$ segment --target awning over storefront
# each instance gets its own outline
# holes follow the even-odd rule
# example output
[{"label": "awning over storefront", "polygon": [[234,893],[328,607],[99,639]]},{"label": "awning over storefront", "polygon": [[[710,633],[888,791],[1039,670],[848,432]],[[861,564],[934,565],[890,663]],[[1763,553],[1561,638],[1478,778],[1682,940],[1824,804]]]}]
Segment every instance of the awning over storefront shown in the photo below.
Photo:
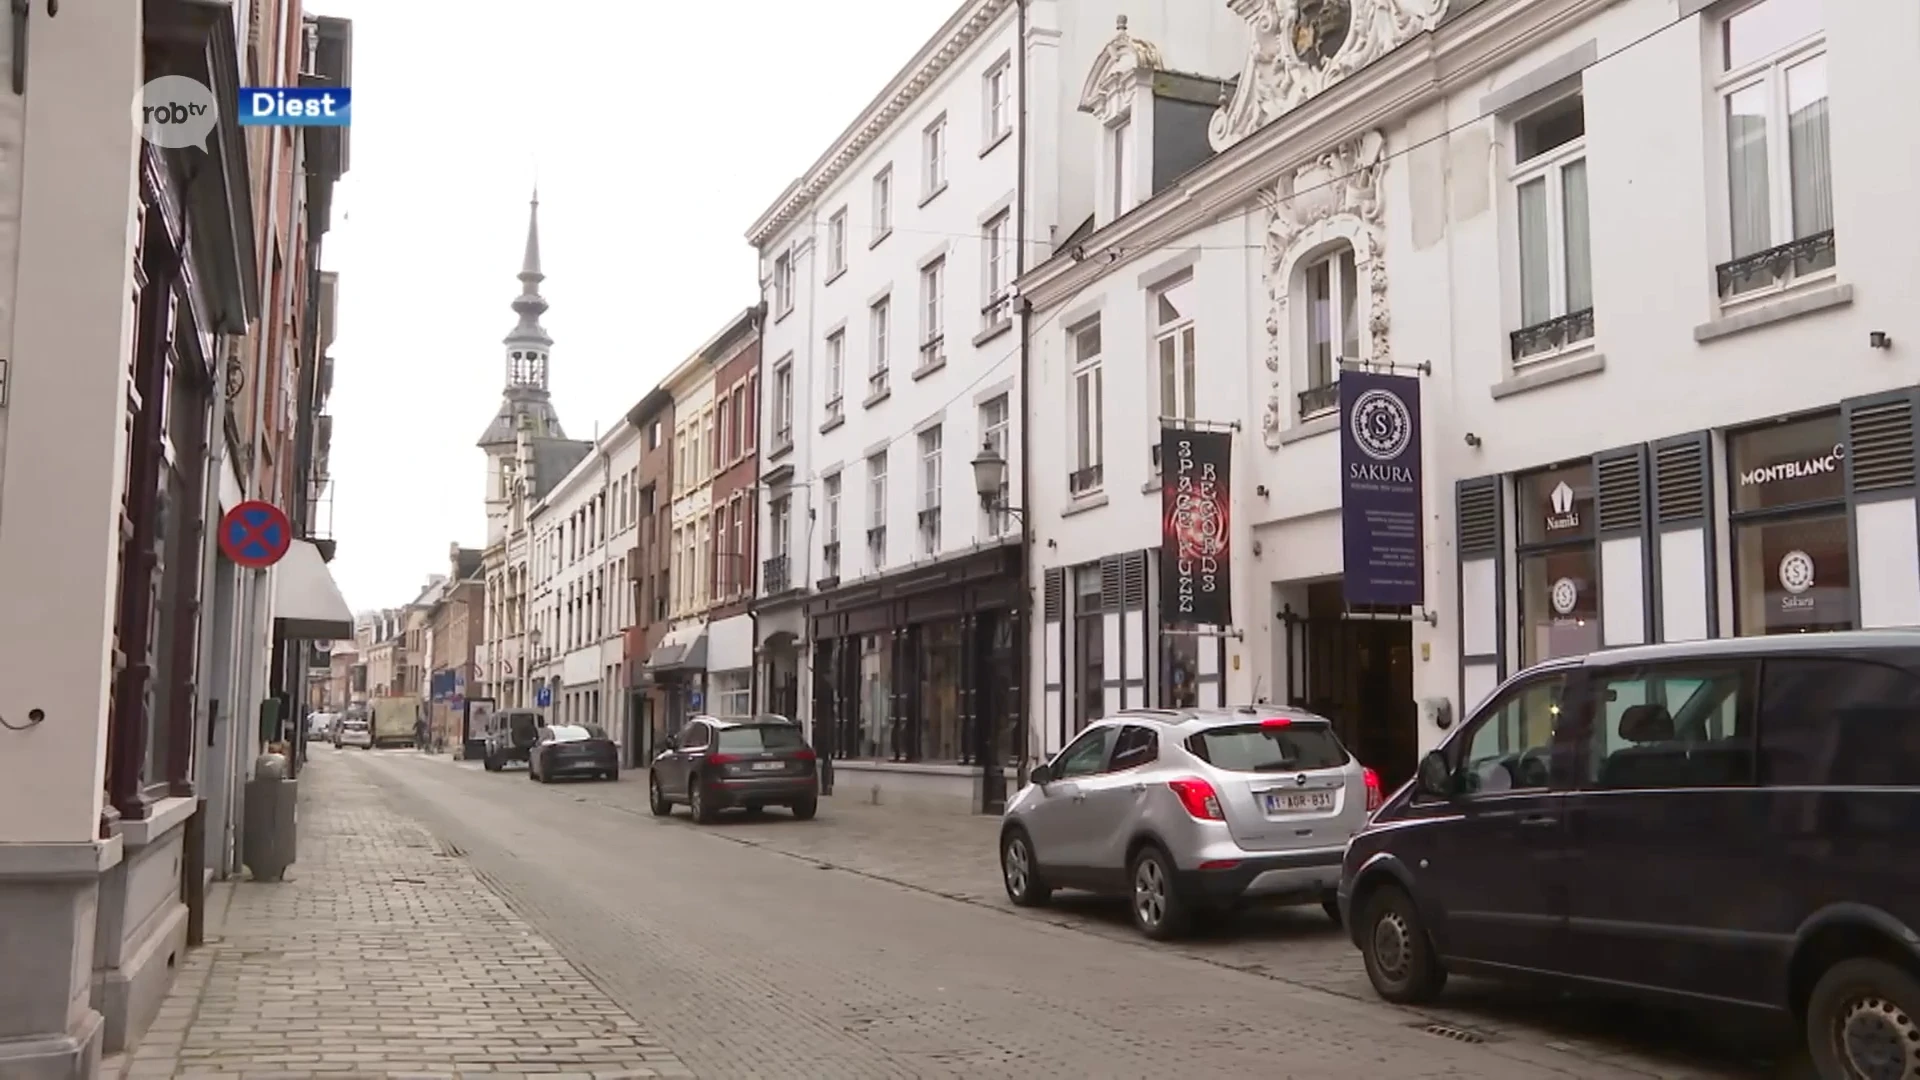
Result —
[{"label": "awning over storefront", "polygon": [[289,640],[345,640],[354,637],[354,622],[352,612],[338,588],[318,547],[313,542],[296,540],[272,571],[273,609],[275,620],[282,637]]},{"label": "awning over storefront", "polygon": [[708,670],[716,672],[746,669],[753,666],[754,650],[752,619],[750,615],[742,614],[710,623],[706,665]]},{"label": "awning over storefront", "polygon": [[648,658],[645,669],[650,674],[667,674],[705,669],[707,653],[707,623],[701,622],[677,628],[669,632]]}]

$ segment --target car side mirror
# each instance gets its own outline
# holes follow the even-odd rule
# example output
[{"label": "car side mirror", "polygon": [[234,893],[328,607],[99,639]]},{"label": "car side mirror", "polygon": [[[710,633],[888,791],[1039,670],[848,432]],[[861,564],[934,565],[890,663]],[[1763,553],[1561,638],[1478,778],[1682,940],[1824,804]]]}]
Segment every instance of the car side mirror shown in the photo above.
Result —
[{"label": "car side mirror", "polygon": [[1032,784],[1039,786],[1043,786],[1050,782],[1053,778],[1048,765],[1042,764],[1033,768],[1029,775],[1029,779]]},{"label": "car side mirror", "polygon": [[1422,794],[1442,799],[1452,798],[1452,771],[1443,753],[1436,750],[1428,753],[1420,760],[1417,770],[1417,790]]}]

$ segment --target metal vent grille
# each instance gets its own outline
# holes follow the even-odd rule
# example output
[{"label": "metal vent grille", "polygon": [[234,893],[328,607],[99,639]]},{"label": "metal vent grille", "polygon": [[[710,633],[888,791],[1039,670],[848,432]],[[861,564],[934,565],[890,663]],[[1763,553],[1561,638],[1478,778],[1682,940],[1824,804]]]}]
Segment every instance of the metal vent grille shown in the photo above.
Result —
[{"label": "metal vent grille", "polygon": [[1640,530],[1643,524],[1644,489],[1642,459],[1638,454],[1606,458],[1597,461],[1597,509],[1598,527],[1601,532]]},{"label": "metal vent grille", "polygon": [[1043,584],[1043,600],[1044,622],[1059,622],[1063,620],[1064,612],[1065,570],[1060,568],[1052,568],[1044,571]]},{"label": "metal vent grille", "polygon": [[1702,440],[1660,446],[1656,451],[1655,470],[1655,489],[1659,521],[1663,523],[1699,519],[1706,516],[1705,444]]},{"label": "metal vent grille", "polygon": [[1110,612],[1122,610],[1124,556],[1107,556],[1100,559],[1101,595],[1101,610]]},{"label": "metal vent grille", "polygon": [[1848,432],[1853,488],[1857,493],[1911,487],[1916,481],[1916,464],[1913,434],[1913,403],[1909,398],[1855,408],[1849,416]]},{"label": "metal vent grille", "polygon": [[1137,551],[1123,557],[1122,576],[1122,601],[1124,610],[1144,610],[1146,603],[1148,554],[1144,551]]},{"label": "metal vent grille", "polygon": [[1458,548],[1462,558],[1497,554],[1500,544],[1500,530],[1497,488],[1494,481],[1490,479],[1459,486],[1457,492]]}]

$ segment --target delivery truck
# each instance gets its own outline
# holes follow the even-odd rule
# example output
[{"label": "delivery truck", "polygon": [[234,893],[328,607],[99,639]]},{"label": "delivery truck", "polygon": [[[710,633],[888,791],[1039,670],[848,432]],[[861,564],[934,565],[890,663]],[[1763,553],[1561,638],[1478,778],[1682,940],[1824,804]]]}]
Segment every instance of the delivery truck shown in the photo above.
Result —
[{"label": "delivery truck", "polygon": [[416,724],[420,715],[420,700],[413,696],[375,698],[372,704],[372,748],[413,747],[416,742]]}]

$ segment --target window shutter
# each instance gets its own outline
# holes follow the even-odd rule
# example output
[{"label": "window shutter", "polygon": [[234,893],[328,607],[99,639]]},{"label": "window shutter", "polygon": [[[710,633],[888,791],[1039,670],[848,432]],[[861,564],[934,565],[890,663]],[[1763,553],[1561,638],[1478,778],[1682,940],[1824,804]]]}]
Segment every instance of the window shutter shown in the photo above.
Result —
[{"label": "window shutter", "polygon": [[1101,589],[1101,610],[1107,612],[1122,611],[1124,558],[1120,556],[1105,556],[1100,561]]},{"label": "window shutter", "polygon": [[1049,568],[1044,571],[1043,580],[1043,601],[1044,621],[1051,623],[1062,622],[1064,614],[1065,569],[1061,568]]},{"label": "window shutter", "polygon": [[1656,521],[1660,524],[1705,519],[1708,507],[1707,442],[1704,433],[1656,443],[1654,454],[1654,488]]},{"label": "window shutter", "polygon": [[1459,558],[1466,559],[1497,554],[1500,547],[1500,529],[1497,478],[1480,478],[1460,482],[1456,489],[1457,543]]},{"label": "window shutter", "polygon": [[1626,452],[1600,457],[1596,459],[1597,492],[1596,496],[1598,529],[1601,534],[1624,532],[1640,532],[1644,526],[1645,460],[1643,447],[1635,447]]},{"label": "window shutter", "polygon": [[1904,397],[1855,405],[1847,415],[1848,461],[1852,490],[1857,493],[1910,488],[1916,484],[1916,463],[1914,439],[1914,406],[1912,397]]},{"label": "window shutter", "polygon": [[1136,551],[1123,557],[1121,589],[1123,610],[1144,610],[1146,606],[1146,585],[1148,552]]}]

